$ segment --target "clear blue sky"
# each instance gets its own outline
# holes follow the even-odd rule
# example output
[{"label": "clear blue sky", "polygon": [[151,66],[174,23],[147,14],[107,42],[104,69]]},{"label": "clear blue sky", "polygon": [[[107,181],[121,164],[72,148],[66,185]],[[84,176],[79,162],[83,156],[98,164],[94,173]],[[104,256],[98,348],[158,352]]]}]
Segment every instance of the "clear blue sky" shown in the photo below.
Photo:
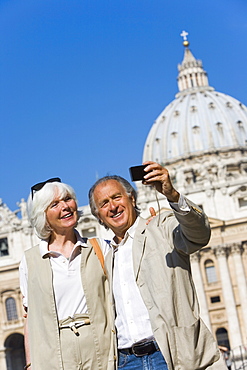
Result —
[{"label": "clear blue sky", "polygon": [[87,205],[87,192],[97,177],[117,173],[129,179],[128,167],[141,163],[143,149],[147,135],[154,121],[161,112],[174,98],[177,91],[177,64],[182,62],[184,50],[180,34],[183,29],[189,32],[190,47],[195,57],[202,60],[209,77],[209,82],[216,90],[231,95],[247,105],[247,0],[209,0],[205,1],[159,0],[0,0],[0,120],[1,134],[0,155],[0,197],[12,211],[18,208],[15,203],[28,196],[30,186],[51,177],[60,176],[64,182],[71,184],[76,190],[80,205]]}]

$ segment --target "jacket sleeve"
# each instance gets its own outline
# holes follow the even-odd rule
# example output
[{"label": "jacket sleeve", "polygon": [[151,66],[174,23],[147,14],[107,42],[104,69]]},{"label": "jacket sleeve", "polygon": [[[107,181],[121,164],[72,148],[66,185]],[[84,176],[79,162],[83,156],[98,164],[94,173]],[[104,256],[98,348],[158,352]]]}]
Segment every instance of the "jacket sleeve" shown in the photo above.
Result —
[{"label": "jacket sleeve", "polygon": [[170,235],[168,236],[173,238],[173,244],[176,249],[180,252],[186,254],[191,254],[197,251],[203,247],[208,244],[211,234],[210,224],[206,215],[201,208],[186,198],[185,198],[187,203],[190,207],[190,211],[186,214],[182,214],[173,210],[176,220],[174,220],[174,217],[170,217],[166,218],[168,228]]}]

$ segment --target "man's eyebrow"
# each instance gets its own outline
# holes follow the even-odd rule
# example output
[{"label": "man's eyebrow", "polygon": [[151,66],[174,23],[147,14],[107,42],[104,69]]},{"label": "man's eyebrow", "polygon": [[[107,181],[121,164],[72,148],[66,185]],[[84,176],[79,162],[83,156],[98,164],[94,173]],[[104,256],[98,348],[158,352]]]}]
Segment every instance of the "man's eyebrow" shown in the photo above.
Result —
[{"label": "man's eyebrow", "polygon": [[105,198],[99,201],[99,206],[100,206],[105,202],[106,202],[108,198]]},{"label": "man's eyebrow", "polygon": [[103,199],[99,202],[99,205],[101,205],[109,199],[111,199],[117,196],[121,196],[122,194],[122,192],[117,192],[115,193],[110,196]]}]

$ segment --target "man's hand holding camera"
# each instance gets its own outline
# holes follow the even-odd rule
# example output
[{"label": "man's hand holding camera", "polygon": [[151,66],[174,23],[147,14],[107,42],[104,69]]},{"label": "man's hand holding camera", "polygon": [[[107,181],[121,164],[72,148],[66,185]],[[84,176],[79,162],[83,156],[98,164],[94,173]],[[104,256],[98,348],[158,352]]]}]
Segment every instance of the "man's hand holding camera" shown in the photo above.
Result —
[{"label": "man's hand holding camera", "polygon": [[153,185],[156,189],[158,191],[167,197],[168,201],[171,202],[177,203],[179,199],[179,194],[173,186],[171,182],[168,170],[157,163],[152,161],[148,161],[143,163],[146,166],[144,170],[147,174],[144,177],[143,184],[146,185]]}]

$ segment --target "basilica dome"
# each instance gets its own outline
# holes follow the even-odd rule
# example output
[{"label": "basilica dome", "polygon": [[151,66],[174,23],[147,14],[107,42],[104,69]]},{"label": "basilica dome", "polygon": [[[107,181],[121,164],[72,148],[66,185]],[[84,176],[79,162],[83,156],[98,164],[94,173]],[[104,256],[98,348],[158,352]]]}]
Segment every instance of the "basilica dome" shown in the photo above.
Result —
[{"label": "basilica dome", "polygon": [[177,79],[179,91],[175,98],[163,111],[158,117],[151,128],[144,147],[143,157],[143,161],[152,160],[164,164],[173,163],[179,160],[200,155],[204,153],[213,153],[219,151],[230,151],[237,149],[246,148],[247,140],[247,108],[241,102],[230,96],[223,93],[217,92],[214,88],[209,86],[207,75],[200,60],[196,60],[189,48],[189,43],[186,39],[183,43],[185,47],[184,58],[182,64],[178,66],[179,74]]},{"label": "basilica dome", "polygon": [[[143,162],[152,160],[159,163],[168,169],[174,187],[180,192],[202,207],[210,217],[225,220],[240,218],[247,215],[247,108],[241,102],[226,94],[215,91],[213,87],[209,86],[207,74],[200,60],[196,60],[191,51],[187,39],[187,32],[181,34],[184,38],[183,44],[185,48],[183,61],[178,67],[179,73],[177,78],[179,91],[172,102],[168,105],[158,117],[151,128],[146,141],[143,152]],[[141,184],[137,184],[139,201],[142,209],[147,209],[147,202],[155,207],[156,196],[151,188],[146,187]],[[163,197],[159,194],[161,207],[163,203]]]}]

